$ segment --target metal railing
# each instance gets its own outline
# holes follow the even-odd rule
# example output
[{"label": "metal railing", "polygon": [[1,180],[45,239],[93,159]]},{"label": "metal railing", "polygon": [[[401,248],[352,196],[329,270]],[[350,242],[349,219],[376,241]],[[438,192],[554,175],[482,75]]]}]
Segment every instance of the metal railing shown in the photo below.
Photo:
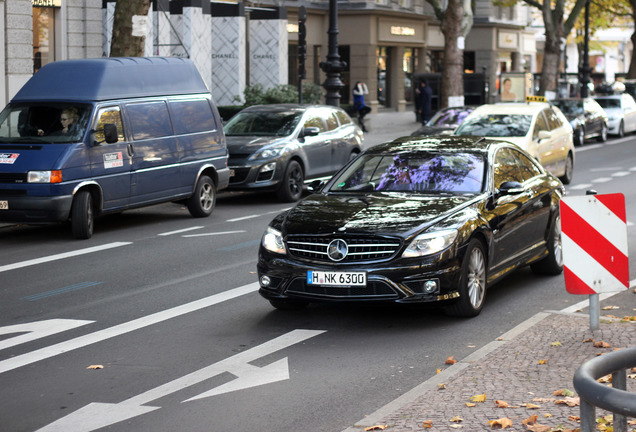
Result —
[{"label": "metal railing", "polygon": [[[613,428],[614,432],[627,432],[627,417],[636,417],[636,395],[626,391],[627,368],[636,367],[636,346],[609,353],[587,361],[581,365],[574,375],[573,382],[575,389],[580,397],[581,432],[592,432],[596,430],[596,407],[609,411],[614,414]],[[612,373],[612,388],[597,381],[599,378]]]}]

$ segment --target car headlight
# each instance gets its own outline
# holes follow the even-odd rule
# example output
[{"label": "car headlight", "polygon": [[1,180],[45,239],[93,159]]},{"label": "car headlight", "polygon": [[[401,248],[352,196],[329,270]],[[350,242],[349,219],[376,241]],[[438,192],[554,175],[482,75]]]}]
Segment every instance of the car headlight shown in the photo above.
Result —
[{"label": "car headlight", "polygon": [[456,229],[451,229],[432,232],[428,232],[418,235],[410,244],[404,252],[402,256],[406,258],[415,257],[419,257],[433,254],[442,251],[451,245],[455,240],[458,233]]},{"label": "car headlight", "polygon": [[29,171],[27,174],[27,183],[58,183],[62,182],[62,170],[53,170],[51,171]]},{"label": "car headlight", "polygon": [[268,159],[277,157],[281,155],[286,148],[283,146],[276,147],[271,147],[262,149],[254,153],[249,159],[251,160],[264,159]]},{"label": "car headlight", "polygon": [[262,246],[266,249],[272,252],[282,254],[286,254],[286,249],[284,243],[282,234],[278,230],[268,227],[262,238]]}]

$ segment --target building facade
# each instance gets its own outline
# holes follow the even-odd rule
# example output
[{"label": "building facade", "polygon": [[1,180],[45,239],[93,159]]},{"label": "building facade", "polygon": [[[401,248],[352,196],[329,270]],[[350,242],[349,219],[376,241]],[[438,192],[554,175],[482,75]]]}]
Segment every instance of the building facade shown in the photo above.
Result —
[{"label": "building facade", "polygon": [[[281,2],[266,0],[257,4],[241,2],[211,2],[207,0],[151,0],[150,12],[137,29],[146,34],[145,56],[185,56],[194,61],[220,106],[240,103],[246,86],[258,84],[268,87],[279,84],[298,84],[298,10],[301,5],[307,9],[307,43],[304,82],[323,83],[326,78],[319,65],[328,55],[329,4],[327,0]],[[351,103],[351,87],[358,81],[366,82],[370,92],[366,99],[372,105],[404,111],[413,99],[414,77],[418,74],[440,74],[443,62],[444,42],[439,23],[426,0],[338,0],[338,40],[340,57],[347,65],[342,75],[341,103]],[[0,0],[0,64],[1,102],[5,105],[30,76],[49,61],[109,56],[115,0]],[[497,7],[489,0],[476,0],[473,27],[464,42],[464,64],[466,74],[483,74],[484,103],[498,100],[499,76],[507,72],[537,72],[541,37],[531,25],[531,14],[527,6]]]}]

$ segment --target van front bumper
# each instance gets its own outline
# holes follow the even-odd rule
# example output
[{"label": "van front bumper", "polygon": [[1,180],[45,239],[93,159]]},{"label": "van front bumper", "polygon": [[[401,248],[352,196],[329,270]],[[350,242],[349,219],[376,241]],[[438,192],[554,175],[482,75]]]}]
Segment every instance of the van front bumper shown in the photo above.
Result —
[{"label": "van front bumper", "polygon": [[34,224],[40,223],[61,222],[69,219],[73,199],[73,195],[50,197],[16,196],[6,196],[0,195],[0,201],[7,201],[8,205],[8,209],[0,209],[0,222],[12,222]]}]

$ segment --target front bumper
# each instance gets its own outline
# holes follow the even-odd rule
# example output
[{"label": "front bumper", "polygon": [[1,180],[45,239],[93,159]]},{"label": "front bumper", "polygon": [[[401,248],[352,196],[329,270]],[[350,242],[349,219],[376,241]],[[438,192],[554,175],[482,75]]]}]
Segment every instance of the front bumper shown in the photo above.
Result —
[{"label": "front bumper", "polygon": [[278,189],[283,175],[284,164],[279,161],[272,161],[271,160],[252,165],[248,164],[234,165],[230,166],[230,173],[229,184],[227,190],[240,190],[244,191],[255,190],[274,190]]},{"label": "front bumper", "polygon": [[[293,300],[305,302],[380,302],[403,303],[426,303],[450,301],[460,296],[457,290],[460,271],[460,264],[458,259],[430,260],[414,264],[414,260],[395,259],[389,262],[341,266],[327,265],[323,263],[310,263],[271,253],[261,248],[257,267],[260,286],[259,294],[269,300]],[[307,283],[307,271],[363,271],[367,273],[367,284],[363,287],[343,287],[311,285]],[[437,288],[434,292],[426,292],[425,285],[427,281],[435,281]],[[269,284],[263,284],[265,275],[269,280]]]},{"label": "front bumper", "polygon": [[9,222],[35,224],[40,223],[62,222],[68,220],[73,200],[73,196],[69,195],[50,197],[18,196],[7,195],[0,195],[0,201],[8,201],[8,209],[4,210],[0,210],[0,222]]}]

